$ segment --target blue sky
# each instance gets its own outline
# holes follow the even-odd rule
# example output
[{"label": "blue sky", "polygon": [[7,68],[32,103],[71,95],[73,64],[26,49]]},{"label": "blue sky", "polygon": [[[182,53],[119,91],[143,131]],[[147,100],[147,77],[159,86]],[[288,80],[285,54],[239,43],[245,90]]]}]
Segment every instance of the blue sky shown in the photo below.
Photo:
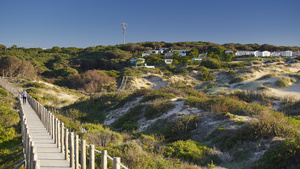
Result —
[{"label": "blue sky", "polygon": [[300,0],[179,0],[122,0],[84,0],[0,0],[0,7],[1,24],[0,29],[0,43],[10,47],[15,44],[19,47],[32,47],[51,48],[54,46],[67,47],[84,47],[102,45],[114,45],[123,43],[123,39],[121,23],[125,22],[128,23],[126,35],[126,43],[133,43],[149,41],[166,42],[197,41],[204,41],[222,44],[227,43],[239,43],[246,44],[251,43],[266,44],[264,43],[282,46],[300,46],[300,13],[299,8],[300,4]]}]

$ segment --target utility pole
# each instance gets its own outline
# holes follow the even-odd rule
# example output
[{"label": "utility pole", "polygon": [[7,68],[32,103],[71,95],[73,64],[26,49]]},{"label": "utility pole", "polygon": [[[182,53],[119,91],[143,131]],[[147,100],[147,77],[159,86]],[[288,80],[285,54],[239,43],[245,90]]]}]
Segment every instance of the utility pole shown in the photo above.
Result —
[{"label": "utility pole", "polygon": [[123,44],[125,44],[125,40],[126,26],[129,24],[125,23],[121,23],[121,24],[123,31]]}]

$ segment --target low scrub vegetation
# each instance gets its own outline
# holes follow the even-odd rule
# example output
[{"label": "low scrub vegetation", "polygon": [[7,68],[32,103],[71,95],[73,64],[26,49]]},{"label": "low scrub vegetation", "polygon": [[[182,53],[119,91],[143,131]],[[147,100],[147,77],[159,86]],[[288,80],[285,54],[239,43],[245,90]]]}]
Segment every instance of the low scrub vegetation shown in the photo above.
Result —
[{"label": "low scrub vegetation", "polygon": [[271,78],[276,77],[279,75],[276,73],[273,73],[265,75],[258,79],[259,80],[261,80]]},{"label": "low scrub vegetation", "polygon": [[294,78],[286,77],[279,77],[277,81],[275,82],[275,86],[279,87],[280,88],[287,87],[291,85],[292,83],[296,83],[297,82]]},{"label": "low scrub vegetation", "polygon": [[184,141],[181,140],[174,142],[167,145],[165,149],[165,156],[177,157],[178,158],[204,166],[212,162],[214,163],[218,163],[221,161],[220,160],[217,155],[214,155],[212,149],[205,146],[200,143],[196,142],[197,141],[188,140]]},{"label": "low scrub vegetation", "polygon": [[205,71],[203,72],[199,75],[199,79],[203,81],[210,81],[215,79],[215,78],[213,74],[208,72],[209,71]]},{"label": "low scrub vegetation", "polygon": [[20,120],[19,115],[15,108],[19,108],[18,107],[17,101],[13,99],[12,95],[8,93],[9,92],[2,88],[0,88],[0,121],[0,168],[3,168],[21,158],[21,156],[16,156],[16,151],[22,146],[15,148],[17,149],[11,149],[22,142],[21,140],[20,127]]}]

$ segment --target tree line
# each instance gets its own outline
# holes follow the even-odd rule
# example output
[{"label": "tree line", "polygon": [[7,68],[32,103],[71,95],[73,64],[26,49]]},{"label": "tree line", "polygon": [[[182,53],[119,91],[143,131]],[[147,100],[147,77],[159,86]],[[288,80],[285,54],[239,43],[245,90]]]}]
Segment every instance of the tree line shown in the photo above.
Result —
[{"label": "tree line", "polygon": [[[46,79],[51,79],[52,82],[72,86],[77,89],[82,88],[88,88],[81,82],[91,82],[90,86],[96,88],[100,86],[111,86],[106,83],[110,83],[119,79],[114,71],[118,74],[124,73],[124,68],[131,67],[129,59],[136,58],[141,58],[143,53],[153,49],[166,48],[174,50],[181,50],[183,49],[190,50],[185,57],[180,56],[178,52],[173,52],[173,65],[189,65],[187,64],[201,65],[200,61],[193,61],[192,58],[197,57],[199,53],[208,52],[208,57],[216,61],[207,60],[207,63],[219,64],[225,62],[231,61],[233,55],[225,54],[224,50],[267,50],[271,51],[280,50],[290,50],[295,51],[300,50],[300,47],[277,46],[266,44],[261,45],[257,44],[236,44],[234,43],[220,44],[198,41],[200,42],[178,42],[174,43],[162,42],[146,42],[122,44],[113,46],[94,46],[85,48],[67,47],[61,47],[55,46],[49,49],[16,47],[16,45],[9,47],[0,44],[0,72],[1,76],[18,77],[32,78],[36,75]],[[146,63],[157,65],[161,67],[168,66],[161,60],[167,57],[163,55],[156,55],[152,54],[145,57]],[[103,73],[103,71],[112,72],[114,73]],[[90,70],[99,70],[94,72]],[[105,77],[114,77],[112,79]],[[219,67],[218,65],[212,67]],[[96,76],[95,72],[99,74]],[[95,85],[95,80],[97,81]]]}]

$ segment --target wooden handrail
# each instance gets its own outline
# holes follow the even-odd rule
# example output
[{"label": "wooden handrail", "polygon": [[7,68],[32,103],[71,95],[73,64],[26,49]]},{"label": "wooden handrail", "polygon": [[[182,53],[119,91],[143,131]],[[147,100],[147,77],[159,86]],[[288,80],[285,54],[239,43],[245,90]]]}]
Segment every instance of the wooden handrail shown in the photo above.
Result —
[{"label": "wooden handrail", "polygon": [[[122,164],[119,157],[115,157],[113,158],[108,155],[106,150],[99,151],[94,148],[94,145],[87,145],[84,140],[79,139],[78,135],[74,135],[74,132],[69,132],[67,128],[49,111],[33,98],[29,94],[27,98],[29,103],[36,113],[58,147],[65,156],[65,159],[70,161],[70,166],[74,168],[74,167],[79,168],[79,165],[82,169],[86,169],[86,146],[90,147],[90,155],[89,160],[91,169],[95,168],[95,151],[102,154],[101,163],[101,168],[107,169],[107,158],[113,161],[113,168],[118,169],[122,168],[129,169]],[[0,77],[0,84],[5,88],[16,96],[18,96],[20,107],[20,111],[22,131],[22,140],[25,163],[26,168],[39,168],[39,162],[34,144],[31,138],[21,101],[20,93],[22,89],[15,86],[7,81],[7,80]],[[81,152],[81,160],[79,162],[79,148],[80,146]],[[80,140],[81,142],[81,146],[78,145]]]}]

